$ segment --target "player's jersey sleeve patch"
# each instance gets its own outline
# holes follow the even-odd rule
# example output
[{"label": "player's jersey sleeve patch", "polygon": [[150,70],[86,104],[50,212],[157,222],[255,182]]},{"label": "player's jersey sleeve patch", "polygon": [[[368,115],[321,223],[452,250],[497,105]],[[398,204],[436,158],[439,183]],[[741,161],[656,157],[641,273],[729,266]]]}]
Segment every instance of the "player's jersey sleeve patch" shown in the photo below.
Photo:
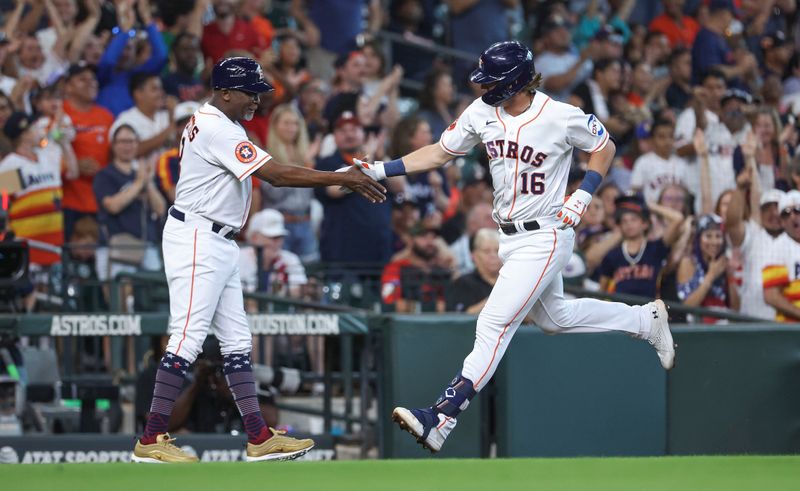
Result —
[{"label": "player's jersey sleeve patch", "polygon": [[245,141],[238,144],[235,149],[235,154],[237,159],[242,163],[246,164],[252,162],[256,157],[256,151],[254,146],[249,142]]},{"label": "player's jersey sleeve patch", "polygon": [[572,107],[567,114],[567,120],[566,143],[588,153],[593,153],[603,149],[606,145],[609,139],[609,132],[595,114],[585,114],[580,108]]},{"label": "player's jersey sleeve patch", "polygon": [[603,126],[594,114],[590,114],[587,123],[587,127],[592,136],[603,136],[605,130]]},{"label": "player's jersey sleeve patch", "polygon": [[451,131],[455,129],[458,121],[458,118],[457,118],[448,126],[446,131]]}]

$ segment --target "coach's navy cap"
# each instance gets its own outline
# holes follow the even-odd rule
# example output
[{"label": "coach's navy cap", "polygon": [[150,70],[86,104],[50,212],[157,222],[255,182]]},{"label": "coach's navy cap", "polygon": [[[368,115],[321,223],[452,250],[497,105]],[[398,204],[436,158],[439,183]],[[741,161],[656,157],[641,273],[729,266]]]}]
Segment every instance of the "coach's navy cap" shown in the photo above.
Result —
[{"label": "coach's navy cap", "polygon": [[213,67],[211,76],[212,86],[215,89],[225,89],[236,90],[254,94],[268,92],[275,89],[265,80],[262,68],[259,63],[252,59],[247,57],[232,57],[221,60]]}]

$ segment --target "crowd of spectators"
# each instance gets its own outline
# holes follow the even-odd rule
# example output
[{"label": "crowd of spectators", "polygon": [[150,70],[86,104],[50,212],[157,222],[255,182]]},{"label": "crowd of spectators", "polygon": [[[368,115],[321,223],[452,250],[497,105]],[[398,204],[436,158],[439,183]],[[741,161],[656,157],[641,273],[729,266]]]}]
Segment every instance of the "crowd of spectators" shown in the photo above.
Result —
[{"label": "crowd of spectators", "polygon": [[[123,271],[160,270],[160,234],[180,173],[180,135],[188,119],[208,96],[210,67],[225,56],[244,55],[257,59],[275,90],[263,96],[255,117],[244,125],[252,140],[283,163],[332,171],[351,164],[353,158],[392,159],[433,142],[481,91],[466,81],[479,53],[493,42],[518,38],[533,49],[544,93],[595,114],[617,141],[617,159],[577,230],[574,260],[566,273],[586,287],[738,312],[765,319],[800,320],[800,162],[797,154],[800,119],[800,11],[797,0],[337,0],[1,0],[0,65],[0,172],[18,172],[22,186],[4,193],[10,231],[18,237],[65,248],[62,256],[34,246],[30,266],[37,282],[59,273],[106,280]],[[379,205],[339,189],[283,189],[256,180],[249,222],[238,238],[242,244],[241,270],[244,289],[325,302],[326,280],[360,282],[365,273],[347,274],[347,265],[371,265],[380,281],[368,284],[384,309],[402,312],[479,311],[499,273],[498,234],[492,215],[491,173],[484,149],[479,147],[440,170],[388,180],[390,199]],[[570,190],[581,181],[588,155],[576,150],[570,174]],[[319,284],[306,269],[313,264],[329,272]],[[452,57],[436,49],[443,44],[467,55]],[[55,268],[62,261],[86,266]]]}]

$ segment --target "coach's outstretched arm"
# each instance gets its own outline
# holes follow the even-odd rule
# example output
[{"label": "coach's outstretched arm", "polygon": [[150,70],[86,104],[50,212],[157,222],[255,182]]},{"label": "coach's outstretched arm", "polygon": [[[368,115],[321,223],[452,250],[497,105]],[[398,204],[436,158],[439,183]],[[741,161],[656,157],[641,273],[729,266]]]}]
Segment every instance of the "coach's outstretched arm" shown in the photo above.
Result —
[{"label": "coach's outstretched arm", "polygon": [[354,166],[343,172],[328,172],[315,170],[297,166],[282,165],[273,159],[268,162],[258,169],[255,174],[258,178],[267,182],[276,187],[313,187],[342,186],[359,193],[374,203],[385,201],[386,189],[380,184]]}]

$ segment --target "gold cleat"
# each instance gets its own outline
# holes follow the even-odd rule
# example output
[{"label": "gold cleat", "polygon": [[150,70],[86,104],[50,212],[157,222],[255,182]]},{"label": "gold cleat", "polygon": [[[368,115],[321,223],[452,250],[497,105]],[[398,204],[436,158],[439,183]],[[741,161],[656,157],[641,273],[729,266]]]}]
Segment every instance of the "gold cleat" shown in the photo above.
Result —
[{"label": "gold cleat", "polygon": [[137,440],[131,459],[133,462],[142,463],[191,463],[200,461],[197,457],[187,453],[172,443],[176,440],[167,433],[157,435],[156,442],[157,443],[146,445]]},{"label": "gold cleat", "polygon": [[257,445],[248,443],[246,451],[246,461],[250,462],[263,461],[286,461],[296,459],[306,454],[310,449],[314,447],[314,441],[310,439],[296,439],[291,437],[285,436],[285,431],[276,430],[270,427],[273,436],[264,442]]}]

